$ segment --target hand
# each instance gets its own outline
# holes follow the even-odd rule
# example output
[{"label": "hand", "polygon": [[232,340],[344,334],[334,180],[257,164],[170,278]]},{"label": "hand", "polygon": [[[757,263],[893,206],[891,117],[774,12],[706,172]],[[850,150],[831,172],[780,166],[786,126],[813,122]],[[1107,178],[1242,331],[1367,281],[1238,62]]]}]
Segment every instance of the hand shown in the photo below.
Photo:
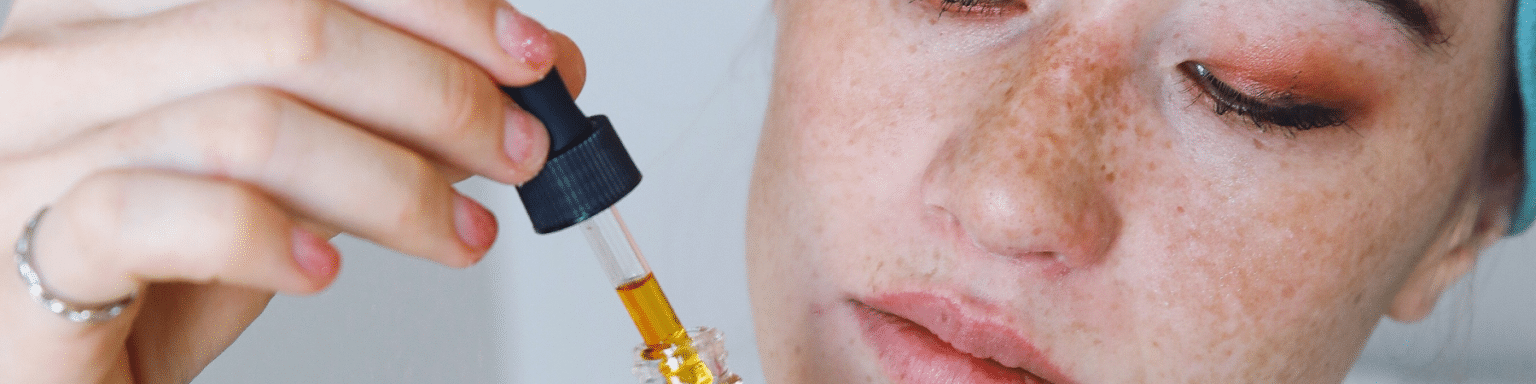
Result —
[{"label": "hand", "polygon": [[97,0],[17,0],[0,41],[0,167],[0,241],[6,245],[40,207],[52,206],[36,230],[34,263],[50,291],[74,303],[105,303],[139,291],[138,299],[117,318],[99,323],[72,323],[33,302],[15,272],[0,276],[0,383],[189,382],[260,313],[274,292],[305,294],[322,290],[336,275],[340,257],[326,240],[342,231],[412,255],[459,268],[476,262],[495,240],[496,221],[488,210],[453,190],[452,183],[477,174],[505,183],[525,182],[542,167],[549,142],[541,124],[497,91],[498,84],[517,86],[536,82],[557,62],[574,95],[585,75],[576,45],[498,0]]}]

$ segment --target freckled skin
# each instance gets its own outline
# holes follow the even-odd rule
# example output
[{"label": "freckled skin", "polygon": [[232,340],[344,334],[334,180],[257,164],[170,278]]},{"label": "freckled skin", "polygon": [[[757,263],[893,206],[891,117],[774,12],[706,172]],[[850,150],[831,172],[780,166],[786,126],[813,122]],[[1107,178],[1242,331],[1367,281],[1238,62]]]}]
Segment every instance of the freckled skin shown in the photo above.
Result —
[{"label": "freckled skin", "polygon": [[[1066,374],[1081,383],[1192,382],[1339,382],[1381,317],[1420,296],[1432,303],[1442,286],[1420,283],[1440,268],[1459,276],[1456,255],[1473,254],[1502,231],[1509,195],[1485,175],[1502,175],[1486,144],[1498,125],[1507,71],[1504,36],[1507,1],[1437,2],[1452,40],[1429,52],[1409,42],[1384,22],[1372,28],[1348,20],[1382,16],[1360,1],[1033,1],[1027,12],[1000,20],[942,16],[921,0],[783,0],[776,4],[780,30],[773,96],[760,145],[749,210],[749,270],[760,346],[770,383],[890,383],[847,308],[847,300],[897,290],[931,292],[1006,309],[992,318],[1021,332]],[[1347,85],[1347,95],[1317,95],[1357,108],[1348,125],[1301,132],[1260,131],[1241,116],[1220,116],[1175,67],[1185,60],[1237,63],[1229,74],[1262,73],[1253,83],[1285,82],[1277,70],[1293,70],[1311,90]],[[1329,62],[1284,63],[1288,56]]]}]

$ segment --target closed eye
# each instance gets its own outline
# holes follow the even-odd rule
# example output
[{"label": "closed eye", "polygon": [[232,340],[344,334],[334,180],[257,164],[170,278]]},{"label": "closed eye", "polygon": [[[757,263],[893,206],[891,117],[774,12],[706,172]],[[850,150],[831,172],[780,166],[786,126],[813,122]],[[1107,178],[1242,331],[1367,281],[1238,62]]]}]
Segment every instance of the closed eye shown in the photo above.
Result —
[{"label": "closed eye", "polygon": [[1230,112],[1246,118],[1262,131],[1274,126],[1284,128],[1291,132],[1345,125],[1347,121],[1346,114],[1340,110],[1316,104],[1295,102],[1294,97],[1288,94],[1280,94],[1268,98],[1275,101],[1265,101],[1238,91],[1214,76],[1204,64],[1188,61],[1178,65],[1179,69],[1192,81],[1200,87],[1203,93],[1213,100],[1215,114],[1224,115]]},{"label": "closed eye", "polygon": [[909,2],[923,1],[928,2],[936,2],[941,17],[948,13],[952,13],[964,16],[999,16],[1013,12],[1022,12],[1029,8],[1023,0],[909,0]]}]

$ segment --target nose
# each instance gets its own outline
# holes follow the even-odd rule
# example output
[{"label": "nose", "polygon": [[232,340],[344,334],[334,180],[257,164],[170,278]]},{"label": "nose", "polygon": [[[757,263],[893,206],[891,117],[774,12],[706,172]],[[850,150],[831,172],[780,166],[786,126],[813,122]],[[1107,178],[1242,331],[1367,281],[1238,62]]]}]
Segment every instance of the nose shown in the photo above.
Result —
[{"label": "nose", "polygon": [[1067,52],[1053,60],[1036,63],[986,97],[976,113],[950,133],[925,171],[921,192],[931,220],[968,236],[973,243],[990,254],[1036,263],[1053,263],[1069,272],[1101,263],[1116,240],[1123,220],[1110,194],[1116,179],[1111,134],[1122,129],[1127,111],[1125,78],[1131,71],[1105,61],[1103,55],[1096,60],[1073,59]]},{"label": "nose", "polygon": [[1073,158],[1076,154],[1072,147],[1057,146],[1061,137],[1030,136],[1032,148],[1008,148],[1007,142],[1018,143],[1026,140],[994,141],[982,139],[991,135],[974,132],[955,139],[952,149],[946,148],[943,161],[933,163],[926,177],[923,192],[931,219],[966,235],[978,246],[991,254],[1034,262],[1056,263],[1068,270],[1080,269],[1102,261],[1116,238],[1121,220],[1114,206],[1094,179],[1101,173],[1092,163]]}]

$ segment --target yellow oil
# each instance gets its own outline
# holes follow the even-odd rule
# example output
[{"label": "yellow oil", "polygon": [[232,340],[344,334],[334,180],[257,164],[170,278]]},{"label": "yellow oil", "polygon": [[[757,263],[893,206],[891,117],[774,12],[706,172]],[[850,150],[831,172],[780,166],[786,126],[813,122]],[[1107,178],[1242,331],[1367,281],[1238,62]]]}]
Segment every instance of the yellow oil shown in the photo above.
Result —
[{"label": "yellow oil", "polygon": [[691,339],[682,325],[653,275],[648,274],[637,280],[620,286],[616,290],[633,320],[647,346],[642,356],[648,360],[662,360],[658,366],[661,374],[673,382],[696,384],[714,384],[714,375],[699,357]]}]

